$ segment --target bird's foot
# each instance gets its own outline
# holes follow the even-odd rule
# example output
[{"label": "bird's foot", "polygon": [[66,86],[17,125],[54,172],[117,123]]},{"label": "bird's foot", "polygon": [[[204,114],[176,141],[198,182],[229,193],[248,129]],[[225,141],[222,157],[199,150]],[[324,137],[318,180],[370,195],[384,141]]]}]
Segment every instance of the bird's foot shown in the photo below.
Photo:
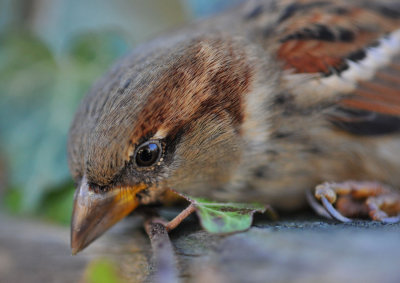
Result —
[{"label": "bird's foot", "polygon": [[331,183],[327,182],[317,186],[315,189],[314,196],[308,194],[308,200],[310,204],[317,213],[322,216],[335,219],[342,222],[351,222],[353,218],[369,218],[375,221],[379,221],[387,223],[395,223],[400,222],[400,193],[390,187],[377,182],[370,182],[348,181],[341,183]]}]

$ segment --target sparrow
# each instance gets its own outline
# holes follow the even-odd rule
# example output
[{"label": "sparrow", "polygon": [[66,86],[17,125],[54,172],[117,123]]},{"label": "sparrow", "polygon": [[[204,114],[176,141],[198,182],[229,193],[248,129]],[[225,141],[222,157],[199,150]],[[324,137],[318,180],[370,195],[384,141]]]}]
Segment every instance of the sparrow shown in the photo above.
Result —
[{"label": "sparrow", "polygon": [[[399,1],[285,0],[256,0],[246,2],[227,12],[193,23],[143,44],[116,63],[106,75],[97,82],[81,102],[69,132],[68,150],[70,170],[77,187],[71,226],[71,246],[74,254],[83,249],[113,225],[139,206],[161,201],[170,188],[180,193],[222,202],[255,202],[268,204],[278,209],[295,210],[305,206],[307,199],[319,214],[345,221],[360,216],[382,221],[398,221],[400,212],[400,15]],[[315,188],[312,198],[308,193]]]}]

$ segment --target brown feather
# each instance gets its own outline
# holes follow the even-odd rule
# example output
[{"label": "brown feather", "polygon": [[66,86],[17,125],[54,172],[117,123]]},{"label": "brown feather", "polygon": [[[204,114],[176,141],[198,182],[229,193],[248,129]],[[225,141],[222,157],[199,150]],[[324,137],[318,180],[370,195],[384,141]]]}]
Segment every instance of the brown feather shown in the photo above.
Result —
[{"label": "brown feather", "polygon": [[[386,17],[374,10],[360,7],[353,4],[348,4],[341,1],[323,1],[329,5],[316,6],[305,11],[306,12],[296,14],[280,26],[278,33],[280,38],[281,44],[277,51],[278,58],[284,62],[284,68],[293,70],[297,73],[329,73],[330,69],[340,67],[349,55],[374,43],[386,34],[400,28],[400,20]],[[342,12],[337,14],[339,7]],[[313,43],[314,47],[310,47],[310,42]]]},{"label": "brown feather", "polygon": [[242,96],[248,92],[252,76],[252,70],[246,59],[246,54],[242,50],[232,46],[232,42],[228,40],[205,40],[199,39],[192,44],[181,58],[175,63],[162,75],[141,112],[131,136],[132,143],[137,143],[139,139],[151,133],[155,134],[160,129],[168,133],[175,132],[189,121],[202,116],[206,113],[211,114],[227,111],[237,130],[244,118]]},{"label": "brown feather", "polygon": [[[400,30],[400,11],[398,5],[373,2],[364,2],[362,6],[357,2],[333,1],[299,1],[289,6],[292,15],[285,18],[278,29],[279,40],[280,44],[277,50],[277,56],[283,63],[283,68],[290,71],[291,76],[288,80],[297,74],[301,75],[310,74],[315,76],[308,81],[304,80],[299,84],[311,85],[302,89],[298,87],[299,81],[292,85],[296,94],[308,98],[298,101],[324,101],[315,97],[325,95],[329,92],[331,99],[338,111],[329,114],[329,119],[334,122],[358,123],[365,121],[371,126],[375,121],[370,117],[376,117],[377,122],[382,123],[382,115],[400,117],[400,45],[398,42],[396,58],[387,54],[389,59],[387,65],[371,70],[372,76],[364,79],[354,71],[352,76],[342,78],[342,74],[356,65],[363,69],[362,61],[369,56],[370,48],[379,48],[382,44],[381,40],[395,31]],[[312,93],[314,83],[337,75],[337,81],[318,85],[323,87]],[[337,84],[343,81],[351,84],[346,87],[340,88]],[[352,117],[348,111],[363,111],[362,115],[357,114]],[[366,115],[364,111],[379,114],[374,116]],[[394,119],[384,119],[389,123],[393,123]],[[340,111],[347,108],[345,112]]]},{"label": "brown feather", "polygon": [[[393,63],[379,70],[371,80],[359,82],[358,87],[351,96],[341,101],[340,104],[347,107],[374,112],[386,115],[400,116],[400,65],[397,63],[400,59],[400,55],[399,55],[393,59]],[[400,52],[400,45],[399,47],[399,54]]]}]

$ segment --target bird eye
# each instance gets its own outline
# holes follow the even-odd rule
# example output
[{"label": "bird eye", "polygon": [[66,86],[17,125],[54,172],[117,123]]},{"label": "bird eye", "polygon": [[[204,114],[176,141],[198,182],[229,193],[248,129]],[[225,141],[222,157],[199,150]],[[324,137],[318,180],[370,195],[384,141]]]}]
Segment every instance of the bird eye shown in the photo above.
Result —
[{"label": "bird eye", "polygon": [[145,143],[144,143],[137,148],[135,155],[135,161],[138,167],[148,167],[153,165],[160,159],[161,153],[161,148],[160,144],[156,141],[149,141]]}]

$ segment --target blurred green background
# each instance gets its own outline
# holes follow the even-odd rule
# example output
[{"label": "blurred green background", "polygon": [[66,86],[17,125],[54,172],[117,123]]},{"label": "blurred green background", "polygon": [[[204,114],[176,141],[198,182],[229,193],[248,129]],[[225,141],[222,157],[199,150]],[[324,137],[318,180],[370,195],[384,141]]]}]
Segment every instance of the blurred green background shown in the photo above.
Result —
[{"label": "blurred green background", "polygon": [[74,188],[68,172],[66,149],[67,132],[78,103],[94,81],[101,76],[117,57],[121,57],[141,42],[195,18],[207,16],[241,0],[224,0],[0,0],[0,183],[1,209],[13,214],[39,217],[59,223],[68,224],[70,220]]}]

